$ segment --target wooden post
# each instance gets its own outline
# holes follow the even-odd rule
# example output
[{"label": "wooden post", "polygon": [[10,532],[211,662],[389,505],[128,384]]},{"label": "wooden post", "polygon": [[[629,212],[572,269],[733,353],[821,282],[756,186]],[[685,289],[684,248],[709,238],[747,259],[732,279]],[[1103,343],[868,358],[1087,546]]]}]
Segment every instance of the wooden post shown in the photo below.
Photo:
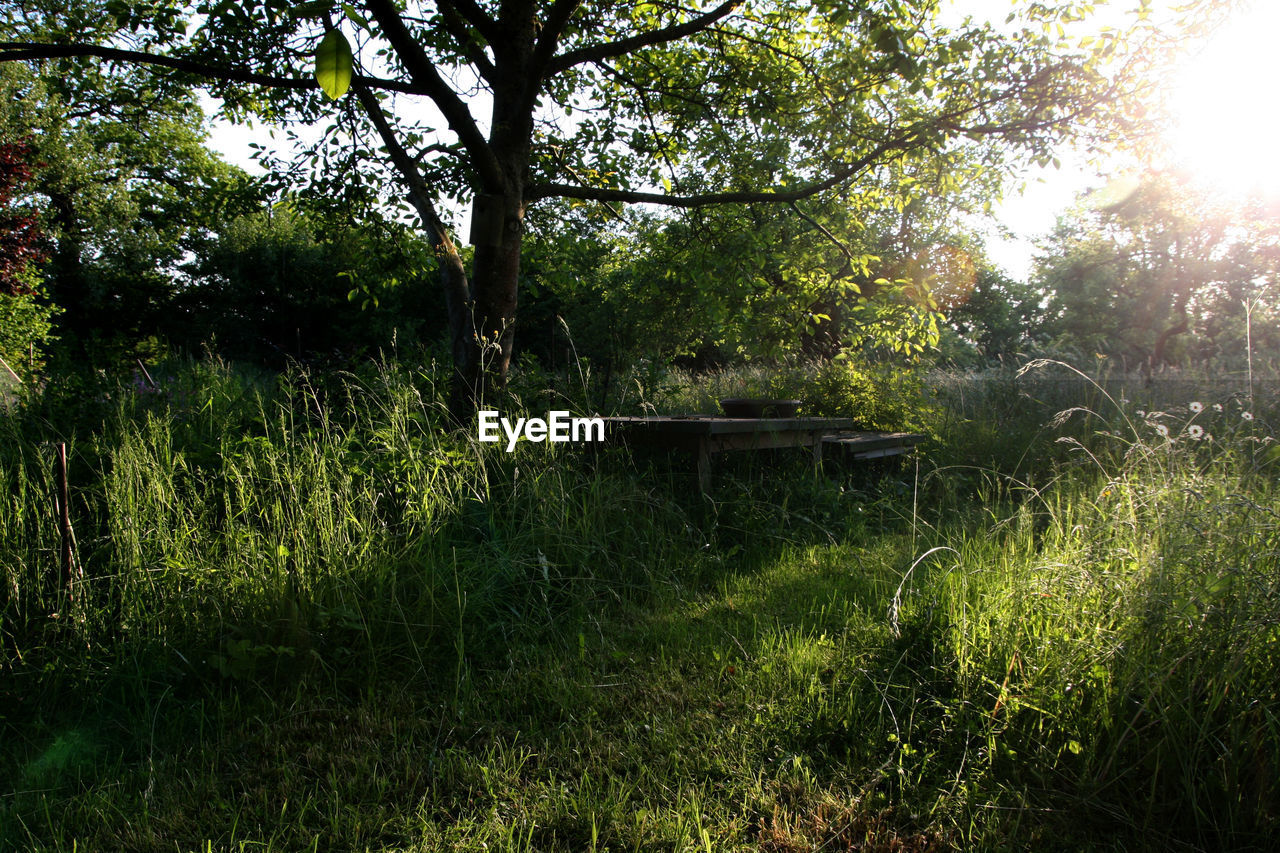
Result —
[{"label": "wooden post", "polygon": [[57,494],[57,506],[61,543],[60,554],[59,593],[65,593],[69,603],[74,596],[73,584],[74,568],[73,538],[69,510],[69,493],[66,442],[61,442],[56,445],[55,471]]},{"label": "wooden post", "polygon": [[696,452],[696,468],[699,490],[702,496],[710,495],[713,461],[713,450],[710,437],[704,435],[698,440]]}]

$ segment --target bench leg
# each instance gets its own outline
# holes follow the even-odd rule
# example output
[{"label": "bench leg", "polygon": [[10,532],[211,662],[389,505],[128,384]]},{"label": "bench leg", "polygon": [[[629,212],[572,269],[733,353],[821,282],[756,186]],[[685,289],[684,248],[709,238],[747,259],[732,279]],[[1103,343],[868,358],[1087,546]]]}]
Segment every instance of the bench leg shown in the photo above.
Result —
[{"label": "bench leg", "polygon": [[705,495],[709,493],[711,472],[711,453],[708,440],[704,439],[699,442],[697,451],[696,468],[699,488],[701,493]]}]

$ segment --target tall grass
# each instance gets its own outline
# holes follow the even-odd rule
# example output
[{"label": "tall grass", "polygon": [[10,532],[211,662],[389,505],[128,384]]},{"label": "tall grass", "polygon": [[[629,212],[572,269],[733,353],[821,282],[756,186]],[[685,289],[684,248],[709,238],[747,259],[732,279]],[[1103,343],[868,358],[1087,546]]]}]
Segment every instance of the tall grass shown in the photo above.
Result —
[{"label": "tall grass", "polygon": [[[5,637],[0,665],[10,672],[91,672],[105,655],[160,656],[169,665],[239,678],[332,665],[331,656],[364,655],[373,667],[387,655],[426,667],[439,644],[460,648],[466,633],[484,633],[492,624],[554,619],[557,611],[652,580],[650,574],[686,527],[680,510],[625,479],[608,480],[578,459],[547,446],[523,446],[509,457],[448,428],[432,372],[388,366],[320,381],[299,372],[274,380],[255,379],[215,362],[179,365],[162,388],[116,389],[96,430],[67,434],[39,409],[0,416],[0,471],[6,499],[0,510],[0,539]],[[58,546],[52,454],[55,439],[69,441],[77,561],[83,574],[68,600],[55,581]],[[640,552],[654,559],[649,564],[618,556]]]},{"label": "tall grass", "polygon": [[[935,771],[952,778],[958,757],[970,769],[953,777],[955,815],[966,834],[1002,825],[982,812],[1016,803],[1019,810],[1044,809],[1036,842],[1117,832],[1157,848],[1185,844],[1200,850],[1267,846],[1280,818],[1280,697],[1275,676],[1280,658],[1280,506],[1273,469],[1264,461],[1272,441],[1257,417],[1247,420],[1236,396],[1194,389],[1200,400],[1167,400],[1166,412],[1140,408],[1115,390],[1086,380],[1090,398],[1064,412],[1050,429],[1075,458],[1038,489],[1013,476],[990,475],[982,506],[1007,508],[976,530],[958,530],[941,519],[932,534],[954,548],[913,594],[909,639],[920,669],[944,676],[940,712],[914,733],[933,757],[948,756]],[[1062,435],[1071,414],[1083,429]],[[905,700],[917,704],[925,697],[907,689]]]},{"label": "tall grass", "polygon": [[[694,849],[1268,849],[1280,820],[1280,520],[1273,383],[1258,380],[1251,396],[1222,385],[1147,386],[1043,364],[1036,371],[899,384],[898,402],[918,393],[931,442],[923,458],[884,477],[834,469],[816,480],[802,457],[723,467],[709,496],[678,463],[645,468],[625,454],[521,443],[512,455],[448,427],[433,367],[383,363],[347,374],[266,376],[209,361],[175,363],[153,382],[105,388],[72,403],[53,392],[0,414],[0,770],[0,847],[156,849],[257,846],[267,849]],[[70,446],[71,512],[82,576],[68,596],[59,586],[53,443]],[[734,388],[779,389],[766,374],[718,375],[714,388],[674,375],[652,400],[709,400]]]},{"label": "tall grass", "polygon": [[[1064,431],[1052,425],[1060,412],[1096,412],[1105,419],[1086,424],[1077,416],[1076,423],[1088,429],[1082,434],[1067,432],[1093,447],[1098,445],[1094,433],[1115,418],[1125,427],[1118,405],[1135,421],[1144,421],[1147,412],[1187,416],[1189,402],[1216,403],[1237,418],[1219,438],[1225,439],[1238,432],[1238,415],[1245,409],[1251,410],[1261,424],[1280,424],[1280,385],[1274,376],[1253,383],[1247,375],[1214,376],[1173,372],[1147,377],[1110,371],[1104,362],[1097,371],[1086,373],[1062,363],[1044,362],[1031,371],[1005,368],[965,372],[932,371],[925,381],[938,408],[934,431],[946,446],[946,462],[971,464],[1005,473],[1049,471],[1072,456],[1065,446],[1055,446]],[[1210,411],[1198,420],[1202,425],[1217,413]]]}]

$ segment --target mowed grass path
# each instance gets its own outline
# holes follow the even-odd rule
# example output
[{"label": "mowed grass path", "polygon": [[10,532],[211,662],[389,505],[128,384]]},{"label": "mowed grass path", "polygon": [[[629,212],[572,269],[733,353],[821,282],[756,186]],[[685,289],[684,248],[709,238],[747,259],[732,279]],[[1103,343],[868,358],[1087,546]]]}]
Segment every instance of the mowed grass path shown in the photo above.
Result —
[{"label": "mowed grass path", "polygon": [[801,849],[838,839],[862,842],[868,830],[886,841],[920,832],[920,849],[936,847],[928,816],[900,814],[888,807],[888,790],[901,764],[892,718],[868,700],[894,649],[887,612],[910,542],[891,536],[867,549],[833,546],[788,550],[756,568],[729,572],[709,590],[681,593],[575,620],[537,641],[454,661],[382,663],[382,674],[357,693],[342,693],[316,673],[286,687],[241,685],[214,698],[162,692],[144,712],[92,700],[97,710],[44,733],[71,750],[57,773],[25,772],[29,782],[49,785],[40,811],[7,814],[30,840],[59,850],[77,839],[83,849],[198,849],[210,838],[216,849],[400,849]]}]

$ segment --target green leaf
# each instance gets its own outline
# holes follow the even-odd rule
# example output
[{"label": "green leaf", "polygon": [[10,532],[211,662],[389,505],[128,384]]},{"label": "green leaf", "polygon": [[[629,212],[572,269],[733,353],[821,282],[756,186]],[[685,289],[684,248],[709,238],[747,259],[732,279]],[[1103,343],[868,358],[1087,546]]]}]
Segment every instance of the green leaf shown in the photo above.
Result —
[{"label": "green leaf", "polygon": [[299,4],[289,9],[286,13],[291,17],[299,19],[314,18],[324,18],[332,11],[333,7],[331,0],[316,0],[316,2],[308,2]]},{"label": "green leaf", "polygon": [[324,37],[317,50],[315,74],[318,82],[325,95],[332,100],[336,100],[346,93],[351,83],[353,66],[353,55],[349,44],[344,36],[337,30],[330,30]]},{"label": "green leaf", "polygon": [[341,7],[345,16],[355,24],[363,29],[367,32],[371,31],[370,22],[362,15],[349,3],[342,3]]}]

